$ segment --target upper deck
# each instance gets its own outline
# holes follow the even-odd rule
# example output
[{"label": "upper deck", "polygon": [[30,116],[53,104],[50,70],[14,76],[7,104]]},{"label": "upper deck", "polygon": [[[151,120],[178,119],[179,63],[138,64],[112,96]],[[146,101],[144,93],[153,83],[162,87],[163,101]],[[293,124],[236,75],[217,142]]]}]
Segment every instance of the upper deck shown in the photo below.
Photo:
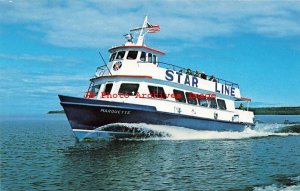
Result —
[{"label": "upper deck", "polygon": [[162,62],[159,61],[159,57],[165,55],[165,52],[146,46],[144,40],[145,35],[152,27],[148,22],[146,18],[142,27],[130,31],[138,30],[140,32],[136,43],[134,43],[132,34],[127,34],[126,37],[128,42],[120,46],[113,47],[109,50],[110,54],[109,63],[97,68],[96,76],[90,80],[96,81],[101,78],[118,78],[122,77],[133,78],[131,77],[149,78],[155,80],[160,80],[161,83],[166,83],[180,85],[183,87],[188,87],[195,88],[206,93],[214,93],[220,96],[226,97],[229,99],[241,99],[239,84],[210,75],[206,75],[196,70],[192,70],[179,66]]}]

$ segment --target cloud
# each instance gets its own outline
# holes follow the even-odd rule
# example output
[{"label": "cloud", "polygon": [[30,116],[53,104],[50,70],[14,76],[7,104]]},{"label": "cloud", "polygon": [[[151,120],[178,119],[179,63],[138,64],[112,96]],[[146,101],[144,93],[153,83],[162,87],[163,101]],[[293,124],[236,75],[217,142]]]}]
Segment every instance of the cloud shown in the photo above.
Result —
[{"label": "cloud", "polygon": [[27,31],[39,34],[41,34],[43,41],[50,44],[63,47],[97,47],[106,48],[112,45],[122,43],[120,37],[131,28],[141,24],[142,20],[145,15],[149,15],[150,21],[154,24],[159,23],[161,27],[160,35],[154,35],[150,37],[159,40],[166,39],[184,41],[191,44],[215,37],[229,36],[237,34],[250,33],[274,37],[279,37],[300,36],[299,26],[300,8],[300,1],[294,1],[192,1],[137,1],[129,0],[125,3],[122,1],[98,1],[90,0],[88,1],[50,1],[36,1],[0,2],[1,15],[0,20],[3,24],[18,23],[22,23]]},{"label": "cloud", "polygon": [[292,35],[299,36],[300,34],[300,22],[292,21],[287,19],[275,18],[271,17],[268,17],[264,18],[256,18],[251,20],[251,24],[252,23],[257,26],[254,30],[256,30],[256,32],[268,35],[279,36],[287,36]]},{"label": "cloud", "polygon": [[46,62],[47,63],[55,63],[53,62],[62,63],[79,63],[82,61],[77,58],[66,57],[60,56],[42,55],[23,54],[6,54],[0,53],[0,58],[5,59],[20,61],[32,61],[42,63]]},{"label": "cloud", "polygon": [[33,96],[45,97],[53,97],[53,95],[62,94],[77,95],[81,95],[88,88],[90,75],[75,73],[56,73],[40,74],[36,72],[29,73],[22,70],[18,70],[13,68],[5,68],[0,71],[0,85],[1,89],[0,92],[0,96],[1,100],[15,98],[19,98],[16,100],[21,101]]}]

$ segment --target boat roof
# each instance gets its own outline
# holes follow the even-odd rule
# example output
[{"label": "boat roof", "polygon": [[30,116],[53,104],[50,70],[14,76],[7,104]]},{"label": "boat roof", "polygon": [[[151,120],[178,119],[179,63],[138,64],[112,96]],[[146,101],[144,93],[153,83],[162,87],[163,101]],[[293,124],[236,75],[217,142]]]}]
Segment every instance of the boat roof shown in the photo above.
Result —
[{"label": "boat roof", "polygon": [[110,53],[113,52],[118,49],[133,49],[131,48],[138,49],[142,49],[156,53],[161,55],[165,55],[166,53],[162,51],[152,48],[148,47],[144,45],[124,45],[120,46],[113,47],[110,49],[109,50]]},{"label": "boat roof", "polygon": [[238,98],[234,101],[250,101],[251,103],[251,98],[241,97],[242,98]]}]

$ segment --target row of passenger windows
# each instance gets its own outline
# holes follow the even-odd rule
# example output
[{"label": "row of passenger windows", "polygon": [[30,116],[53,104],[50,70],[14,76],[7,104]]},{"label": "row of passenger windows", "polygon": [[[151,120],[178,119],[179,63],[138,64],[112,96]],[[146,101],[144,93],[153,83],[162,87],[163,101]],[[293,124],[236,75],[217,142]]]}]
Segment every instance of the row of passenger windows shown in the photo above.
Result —
[{"label": "row of passenger windows", "polygon": [[[199,105],[203,107],[218,108],[223,110],[227,110],[225,100],[220,99],[218,98],[216,99],[212,98],[208,99],[202,98],[197,98],[194,93],[190,92],[186,92],[179,90],[174,89],[173,92],[175,99],[178,102],[186,103],[194,105]],[[132,96],[136,96],[138,91],[139,85],[140,84],[126,83],[122,83],[121,85],[118,93],[121,94]],[[154,86],[148,85],[148,89],[150,93],[153,98],[157,98],[166,99],[167,97],[163,88],[164,87]],[[110,94],[111,90],[112,90],[113,84],[111,83],[106,84],[106,85],[104,90],[105,94]]]},{"label": "row of passenger windows", "polygon": [[219,99],[210,98],[210,99],[201,98],[197,98],[194,93],[190,92],[185,92],[178,90],[174,89],[173,92],[175,96],[175,100],[179,102],[186,103],[194,105],[199,105],[204,107],[217,108],[224,110],[227,110],[225,100]]},{"label": "row of passenger windows", "polygon": [[[141,52],[139,58],[140,61],[147,62],[145,61],[150,62],[156,64],[157,60],[157,59],[156,55],[150,54],[152,53]],[[114,52],[111,56],[109,61],[120,60],[124,59],[126,52],[127,51],[121,51],[117,52]],[[128,51],[126,58],[128,60],[136,60],[138,56],[139,51]]]}]

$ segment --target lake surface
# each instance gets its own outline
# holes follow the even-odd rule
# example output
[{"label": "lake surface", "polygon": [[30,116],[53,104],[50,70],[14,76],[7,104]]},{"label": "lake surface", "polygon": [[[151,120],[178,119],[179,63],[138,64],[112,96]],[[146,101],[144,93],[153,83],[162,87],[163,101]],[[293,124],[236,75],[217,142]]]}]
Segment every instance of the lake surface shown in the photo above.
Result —
[{"label": "lake surface", "polygon": [[292,122],[300,122],[300,116],[255,116],[260,121],[255,130],[246,130],[242,132],[198,132],[182,128],[173,128],[170,137],[143,139],[115,140],[100,140],[88,142],[76,142],[66,119],[65,115],[42,115],[44,116],[10,117],[1,117],[0,130],[1,152],[1,190],[129,190],[300,190],[300,134],[292,133],[273,133],[284,126],[283,121],[288,120]]}]

